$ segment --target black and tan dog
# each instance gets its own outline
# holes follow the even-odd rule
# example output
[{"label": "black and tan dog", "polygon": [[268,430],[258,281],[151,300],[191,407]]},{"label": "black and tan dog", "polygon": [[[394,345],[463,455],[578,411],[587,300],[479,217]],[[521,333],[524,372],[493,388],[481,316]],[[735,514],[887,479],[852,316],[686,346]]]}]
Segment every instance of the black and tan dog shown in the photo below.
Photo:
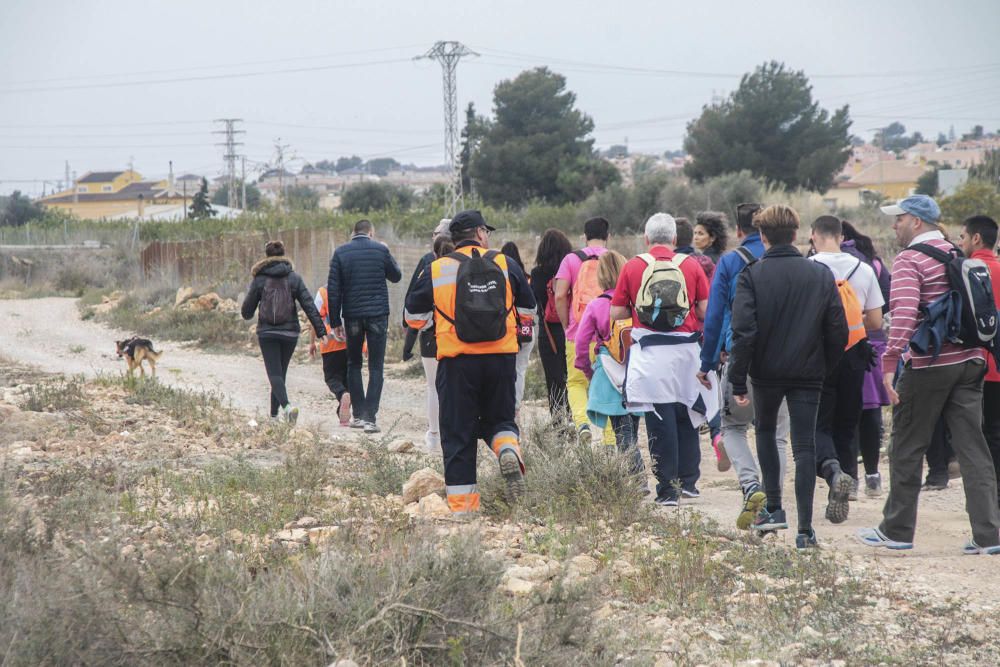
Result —
[{"label": "black and tan dog", "polygon": [[122,341],[116,341],[117,354],[127,361],[129,377],[133,375],[136,368],[140,370],[141,376],[145,377],[145,370],[142,364],[144,360],[148,362],[151,369],[151,373],[155,378],[156,370],[156,362],[162,357],[162,352],[158,352],[153,349],[153,343],[148,339],[135,337]]}]

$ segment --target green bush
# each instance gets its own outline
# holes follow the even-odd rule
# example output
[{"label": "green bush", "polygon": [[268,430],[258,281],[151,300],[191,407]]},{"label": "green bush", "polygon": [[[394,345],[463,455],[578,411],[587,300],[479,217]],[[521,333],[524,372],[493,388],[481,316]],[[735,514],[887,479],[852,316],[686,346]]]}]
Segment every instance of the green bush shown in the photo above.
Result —
[{"label": "green bush", "polygon": [[23,409],[36,412],[56,412],[79,408],[85,406],[84,385],[83,375],[66,378],[61,378],[32,385],[28,389]]}]

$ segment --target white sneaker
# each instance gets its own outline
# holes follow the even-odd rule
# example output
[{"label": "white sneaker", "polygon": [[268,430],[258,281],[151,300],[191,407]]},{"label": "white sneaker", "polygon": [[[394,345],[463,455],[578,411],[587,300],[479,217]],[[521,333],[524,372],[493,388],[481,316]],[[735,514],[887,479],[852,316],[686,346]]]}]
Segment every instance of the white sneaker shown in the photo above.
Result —
[{"label": "white sneaker", "polygon": [[442,451],[439,432],[427,431],[425,434],[425,452],[431,455],[438,455],[442,454]]},{"label": "white sneaker", "polygon": [[353,417],[349,421],[347,425],[350,428],[359,429],[363,429],[366,423],[364,420]]},{"label": "white sneaker", "polygon": [[286,405],[282,412],[284,419],[287,423],[293,426],[296,424],[299,413],[299,408],[290,405]]},{"label": "white sneaker", "polygon": [[374,423],[365,421],[363,428],[365,434],[373,434],[378,433],[382,430]]}]

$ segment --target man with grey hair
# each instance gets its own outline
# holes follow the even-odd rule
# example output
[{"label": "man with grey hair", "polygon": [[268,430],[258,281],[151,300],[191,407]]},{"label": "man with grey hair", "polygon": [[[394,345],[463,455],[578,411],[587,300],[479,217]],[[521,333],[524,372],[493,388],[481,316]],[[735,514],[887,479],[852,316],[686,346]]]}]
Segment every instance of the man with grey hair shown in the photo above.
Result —
[{"label": "man with grey hair", "polygon": [[631,412],[645,412],[649,448],[657,483],[656,503],[675,508],[681,497],[696,498],[701,494],[695,485],[700,475],[700,453],[697,426],[717,410],[717,394],[701,386],[694,378],[699,366],[699,340],[709,292],[709,282],[700,264],[684,255],[675,253],[676,221],[667,213],[658,213],[647,219],[644,238],[648,251],[626,262],[621,272],[611,303],[611,319],[632,321],[632,340],[623,395]]}]

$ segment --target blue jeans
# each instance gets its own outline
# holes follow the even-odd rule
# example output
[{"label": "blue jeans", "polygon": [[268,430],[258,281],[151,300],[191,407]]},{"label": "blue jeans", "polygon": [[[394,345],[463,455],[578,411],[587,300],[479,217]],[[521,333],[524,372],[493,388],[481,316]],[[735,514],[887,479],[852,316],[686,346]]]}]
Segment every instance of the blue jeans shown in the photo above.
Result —
[{"label": "blue jeans", "polygon": [[657,499],[678,499],[680,488],[693,490],[700,475],[700,451],[698,433],[691,423],[687,407],[681,403],[654,404],[654,411],[645,413],[645,417],[651,461],[657,481]]},{"label": "blue jeans", "polygon": [[[383,316],[351,319],[344,320],[348,356],[347,365],[348,390],[351,396],[353,416],[357,419],[375,423],[379,407],[384,380],[383,376],[388,324],[388,314]],[[362,375],[363,345],[367,341],[368,350],[368,370],[369,374],[367,392],[364,387]]]}]

